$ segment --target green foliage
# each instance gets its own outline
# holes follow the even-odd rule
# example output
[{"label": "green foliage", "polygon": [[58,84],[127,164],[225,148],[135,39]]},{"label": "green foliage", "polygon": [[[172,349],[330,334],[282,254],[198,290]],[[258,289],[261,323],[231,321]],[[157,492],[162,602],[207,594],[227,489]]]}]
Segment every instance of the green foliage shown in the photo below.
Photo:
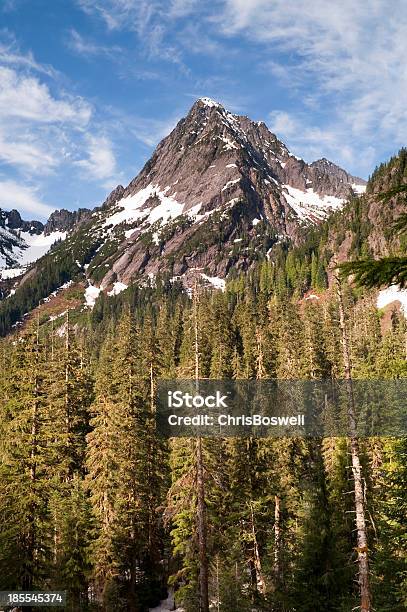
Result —
[{"label": "green foliage", "polygon": [[378,260],[359,260],[348,262],[341,264],[340,269],[343,276],[354,275],[355,282],[360,286],[364,286],[370,288],[388,286],[394,284],[398,285],[403,289],[407,284],[407,257],[386,257]]},{"label": "green foliage", "polygon": [[[115,298],[101,294],[91,314],[70,311],[57,334],[46,319],[0,342],[0,588],[65,588],[68,592],[69,611],[116,610],[146,612],[163,598],[168,584],[174,589],[177,604],[187,612],[199,611],[197,448],[196,439],[159,440],[154,429],[155,391],[158,378],[194,378],[198,352],[199,377],[222,379],[339,379],[344,377],[337,302],[328,286],[327,268],[334,249],[350,234],[354,256],[368,256],[369,223],[366,219],[366,199],[350,202],[345,210],[347,227],[339,213],[315,230],[295,249],[271,234],[257,237],[270,254],[242,274],[232,271],[225,293],[199,290],[199,300],[193,304],[180,285],[161,274],[153,283],[136,283]],[[356,607],[354,509],[347,439],[216,439],[203,440],[203,471],[210,601],[219,612],[347,612]],[[369,554],[374,606],[376,610],[398,612],[406,607],[406,441],[402,439],[369,439],[361,443],[370,550]],[[369,292],[348,287],[344,291],[354,376],[363,379],[407,377],[405,318],[394,312],[386,330]],[[16,294],[0,306],[1,333],[6,333],[23,312],[80,271],[75,259],[82,265],[94,257],[100,239],[90,239],[85,226],[67,250],[63,243],[37,264],[42,281],[28,279]],[[394,197],[403,198],[400,183],[405,177],[406,152],[376,171],[368,186],[371,194],[379,183]],[[105,245],[92,272],[103,268],[114,246]],[[185,254],[202,247],[199,231],[185,247]],[[240,227],[241,247],[251,249],[246,228]],[[221,240],[228,236],[230,227],[227,216],[221,220]],[[383,279],[383,270],[376,269],[373,279]],[[364,279],[370,278],[368,268],[359,268]],[[395,281],[394,263],[386,268]],[[402,216],[396,230],[406,227]],[[305,300],[304,291],[316,294]]]},{"label": "green foliage", "polygon": [[[399,285],[402,289],[407,283],[407,257],[398,257],[392,256],[378,259],[362,259],[346,262],[340,266],[341,272],[343,276],[354,275],[357,285],[364,286],[369,288],[387,286],[393,284]],[[401,184],[377,195],[376,197],[381,200],[387,202],[396,196],[400,195],[404,196],[407,192],[407,185]],[[392,223],[392,232],[404,234],[407,232],[407,214],[403,213]],[[406,160],[405,149],[399,156],[398,161],[400,165],[405,164]]]},{"label": "green foliage", "polygon": [[[196,522],[196,440],[174,439],[169,448],[154,436],[152,391],[157,377],[192,377],[195,369],[195,319],[197,315],[200,376],[222,378],[341,378],[342,367],[336,303],[325,292],[324,301],[302,301],[278,288],[279,279],[271,263],[265,262],[245,280],[233,280],[225,293],[201,291],[197,312],[182,292],[156,287],[133,288],[112,299],[100,299],[85,334],[73,329],[73,315],[66,320],[69,336],[57,337],[46,323],[14,344],[6,339],[1,345],[0,454],[0,544],[1,587],[18,588],[25,586],[67,588],[71,610],[104,609],[147,610],[164,597],[166,583],[174,587],[177,603],[187,611],[199,610]],[[354,530],[347,440],[216,440],[203,442],[210,600],[225,611],[349,610],[358,604],[354,584]],[[371,567],[375,601],[379,609],[403,610],[405,589],[404,510],[405,500],[404,445],[390,440],[375,446],[367,444],[364,459],[368,506],[376,531],[371,533]],[[381,330],[379,316],[367,298],[347,292],[352,358],[357,377],[405,377],[405,320],[394,314],[389,331]],[[279,253],[285,269],[297,270],[294,257],[286,258],[283,248]],[[315,278],[318,259],[310,250],[310,270]],[[34,487],[29,474],[34,456],[36,467]]]}]

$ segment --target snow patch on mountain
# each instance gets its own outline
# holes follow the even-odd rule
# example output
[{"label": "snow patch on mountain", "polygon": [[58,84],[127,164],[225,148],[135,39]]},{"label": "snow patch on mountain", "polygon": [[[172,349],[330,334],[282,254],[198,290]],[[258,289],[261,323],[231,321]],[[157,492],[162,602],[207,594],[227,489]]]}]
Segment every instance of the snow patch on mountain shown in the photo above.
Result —
[{"label": "snow patch on mountain", "polygon": [[217,136],[215,137],[221,140],[221,141],[225,143],[223,150],[227,151],[230,150],[234,149],[238,149],[238,145],[229,138],[224,136]]},{"label": "snow patch on mountain", "polygon": [[214,288],[219,289],[223,291],[225,290],[226,284],[225,280],[219,277],[211,277],[203,273],[199,274],[203,280],[204,280],[214,287]]},{"label": "snow patch on mountain", "polygon": [[199,203],[195,205],[187,211],[187,215],[192,219],[196,219],[200,210],[202,206],[202,202],[199,202]]},{"label": "snow patch on mountain", "polygon": [[241,179],[239,178],[234,180],[228,181],[222,189],[222,191],[224,191],[228,189],[231,186],[235,184],[240,182]]},{"label": "snow patch on mountain", "polygon": [[223,108],[221,104],[208,97],[203,97],[198,100],[201,102],[206,106],[209,107]]},{"label": "snow patch on mountain", "polygon": [[[165,191],[168,191],[168,187],[163,191],[156,185],[151,184],[136,193],[120,200],[116,205],[122,210],[119,210],[105,220],[104,227],[112,226],[114,227],[122,223],[133,223],[143,218],[143,225],[148,226],[158,221],[163,225],[181,215],[184,208],[184,204],[179,203],[174,197],[165,195]],[[149,206],[144,206],[150,198],[158,198],[160,204]]]},{"label": "snow patch on mountain", "polygon": [[100,288],[90,284],[86,289],[84,294],[86,307],[90,308],[91,309],[93,308],[98,297],[101,291],[101,289]]},{"label": "snow patch on mountain", "polygon": [[128,287],[129,286],[124,283],[118,281],[113,284],[113,288],[106,294],[109,296],[115,296],[119,294],[123,291],[128,288]]},{"label": "snow patch on mountain", "polygon": [[20,275],[24,272],[24,268],[8,268],[6,269],[0,269],[0,279],[4,280],[8,279],[12,279]]},{"label": "snow patch on mountain", "polygon": [[27,265],[34,262],[47,253],[54,244],[58,241],[66,238],[67,233],[65,232],[56,231],[47,235],[41,234],[36,234],[32,235],[27,232],[23,232],[19,235],[27,246],[27,248],[23,249],[21,253],[18,257],[19,263],[23,265]]},{"label": "snow patch on mountain", "polygon": [[377,308],[383,308],[388,305],[392,303],[397,301],[401,303],[401,308],[406,318],[407,318],[407,289],[400,289],[398,285],[393,285],[389,287],[380,291],[377,298]]},{"label": "snow patch on mountain", "polygon": [[297,215],[303,221],[315,221],[316,219],[323,220],[333,211],[342,208],[345,199],[343,199],[328,195],[322,196],[315,192],[312,188],[308,188],[305,192],[286,184],[282,186],[284,190],[284,196],[287,202]]},{"label": "snow patch on mountain", "polygon": [[43,300],[44,303],[51,302],[52,298],[56,297],[59,292],[64,290],[67,289],[73,285],[73,281],[71,280],[63,284],[54,291],[47,296]]},{"label": "snow patch on mountain", "polygon": [[360,194],[361,194],[365,193],[366,189],[366,185],[364,184],[354,183],[353,182],[351,186],[355,193]]},{"label": "snow patch on mountain", "polygon": [[46,235],[44,233],[38,234],[31,234],[28,232],[14,232],[5,230],[0,228],[2,236],[10,241],[9,255],[8,259],[13,261],[15,265],[7,267],[7,260],[5,256],[0,253],[0,278],[12,278],[22,274],[27,266],[33,263],[46,254],[57,241],[66,239],[67,232],[56,231]]}]

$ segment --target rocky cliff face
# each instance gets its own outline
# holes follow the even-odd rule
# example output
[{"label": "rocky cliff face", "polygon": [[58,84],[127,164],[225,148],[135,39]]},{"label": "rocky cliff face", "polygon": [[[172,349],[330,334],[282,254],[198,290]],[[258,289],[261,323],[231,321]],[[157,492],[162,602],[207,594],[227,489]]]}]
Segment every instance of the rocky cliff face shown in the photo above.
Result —
[{"label": "rocky cliff face", "polygon": [[14,209],[9,212],[0,210],[0,226],[12,230],[18,230],[29,233],[34,234],[38,234],[42,232],[44,228],[43,224],[41,222],[33,220],[31,221],[24,221],[21,217],[20,213]]},{"label": "rocky cliff face", "polygon": [[13,277],[23,272],[25,267],[46,253],[56,241],[65,239],[68,233],[85,221],[90,217],[91,211],[87,209],[81,209],[72,212],[64,209],[53,212],[45,225],[39,221],[24,221],[17,210],[5,211],[0,209],[0,280]]},{"label": "rocky cliff face", "polygon": [[195,103],[189,113],[157,147],[151,158],[135,179],[126,188],[120,185],[112,192],[101,206],[92,212],[86,209],[75,211],[59,210],[52,214],[45,226],[37,222],[24,222],[16,211],[9,212],[2,231],[11,234],[11,241],[21,241],[10,246],[11,251],[19,248],[22,254],[14,260],[26,264],[43,255],[55,240],[66,239],[66,248],[73,254],[86,248],[92,255],[85,271],[90,281],[108,289],[118,284],[122,286],[144,277],[165,274],[185,280],[194,272],[213,280],[226,277],[230,272],[248,269],[255,260],[265,256],[276,242],[288,240],[295,244],[301,241],[310,224],[319,223],[335,210],[341,208],[345,199],[364,189],[365,183],[324,158],[310,164],[291,154],[285,145],[263,123],[230,113],[221,105],[205,97]]},{"label": "rocky cliff face", "polygon": [[394,223],[406,210],[405,194],[392,193],[401,185],[407,183],[407,149],[402,149],[399,153],[387,162],[382,164],[373,172],[368,184],[364,195],[357,200],[346,205],[339,213],[332,216],[329,221],[329,230],[326,245],[328,251],[335,254],[336,259],[340,262],[359,257],[369,256],[375,258],[394,255],[401,255],[406,252],[407,244],[407,236],[394,230]]},{"label": "rocky cliff face", "polygon": [[24,242],[24,238],[20,235],[23,233],[27,235],[34,236],[39,234],[43,231],[44,227],[42,223],[37,221],[24,221],[21,217],[20,213],[16,210],[6,211],[0,209],[0,268],[15,265],[16,261],[16,254],[23,248]]},{"label": "rocky cliff face", "polygon": [[309,164],[290,153],[285,145],[261,122],[255,122],[246,117],[234,115],[214,101],[204,98],[196,102],[189,113],[159,145],[139,175],[125,188],[118,186],[100,209],[94,213],[86,234],[99,240],[98,254],[87,273],[104,287],[110,287],[116,282],[127,284],[140,275],[152,275],[167,272],[176,277],[184,275],[193,268],[210,277],[224,277],[233,269],[247,269],[253,260],[264,255],[279,240],[299,241],[310,224],[318,223],[336,209],[340,208],[346,198],[364,189],[366,183],[325,159]]},{"label": "rocky cliff face", "polygon": [[63,208],[52,213],[44,227],[44,232],[46,236],[54,232],[69,232],[76,226],[90,218],[91,210],[84,208],[80,208],[76,211],[69,211]]},{"label": "rocky cliff face", "polygon": [[[362,189],[366,182],[349,174],[324,158],[309,165],[289,152],[285,145],[271,132],[263,122],[254,122],[246,117],[233,115],[217,103],[204,98],[196,102],[187,117],[181,120],[172,133],[160,143],[152,157],[143,170],[123,192],[123,198],[133,195],[151,183],[165,191],[166,196],[173,197],[185,206],[183,213],[201,204],[206,209],[219,204],[219,194],[223,203],[230,193],[242,193],[249,184],[259,188],[262,195],[272,204],[281,204],[288,214],[292,212],[280,198],[288,191],[285,186],[297,189],[315,196],[315,209],[319,209],[319,216],[325,216],[336,203],[324,197],[346,198],[353,189]],[[304,216],[308,217],[306,209],[307,197],[297,199],[304,204]],[[281,223],[280,215],[272,221]],[[224,187],[228,184],[228,193],[224,194]],[[301,218],[301,212],[297,211],[297,216]]]}]

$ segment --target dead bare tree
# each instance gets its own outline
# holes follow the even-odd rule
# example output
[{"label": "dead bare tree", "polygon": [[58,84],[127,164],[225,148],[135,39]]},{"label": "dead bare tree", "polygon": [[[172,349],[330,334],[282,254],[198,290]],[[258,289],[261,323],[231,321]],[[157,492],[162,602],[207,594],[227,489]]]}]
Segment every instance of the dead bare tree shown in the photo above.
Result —
[{"label": "dead bare tree", "polygon": [[[196,460],[197,504],[197,529],[199,556],[199,612],[209,612],[208,576],[209,572],[208,567],[207,542],[207,528],[205,496],[204,459],[203,461],[202,440],[199,436],[196,442]],[[193,294],[194,320],[194,341],[195,363],[195,378],[196,384],[198,387],[199,375],[199,338],[198,315],[198,298],[197,283],[195,282]]]},{"label": "dead bare tree", "polygon": [[346,322],[342,288],[339,276],[334,272],[334,279],[336,288],[339,312],[339,323],[341,334],[344,369],[344,375],[346,383],[347,399],[347,411],[353,476],[357,538],[358,579],[361,602],[360,606],[361,612],[372,612],[369,578],[368,541],[366,523],[363,481],[355,414],[355,404],[351,361],[348,336],[346,326]]}]

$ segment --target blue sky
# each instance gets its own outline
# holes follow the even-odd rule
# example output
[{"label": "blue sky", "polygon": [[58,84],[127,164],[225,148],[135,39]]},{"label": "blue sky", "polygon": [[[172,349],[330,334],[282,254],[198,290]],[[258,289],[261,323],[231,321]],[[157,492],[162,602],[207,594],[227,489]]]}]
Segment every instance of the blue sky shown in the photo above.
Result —
[{"label": "blue sky", "polygon": [[170,131],[198,97],[208,96],[222,102],[231,111],[265,121],[293,152],[309,161],[325,156],[354,173],[366,178],[376,165],[407,144],[407,6],[404,0],[331,0],[125,0],[0,0],[0,208],[18,208],[26,218],[45,218],[56,208],[92,207],[101,203],[109,191],[120,182],[125,185],[136,175],[162,137]]}]

